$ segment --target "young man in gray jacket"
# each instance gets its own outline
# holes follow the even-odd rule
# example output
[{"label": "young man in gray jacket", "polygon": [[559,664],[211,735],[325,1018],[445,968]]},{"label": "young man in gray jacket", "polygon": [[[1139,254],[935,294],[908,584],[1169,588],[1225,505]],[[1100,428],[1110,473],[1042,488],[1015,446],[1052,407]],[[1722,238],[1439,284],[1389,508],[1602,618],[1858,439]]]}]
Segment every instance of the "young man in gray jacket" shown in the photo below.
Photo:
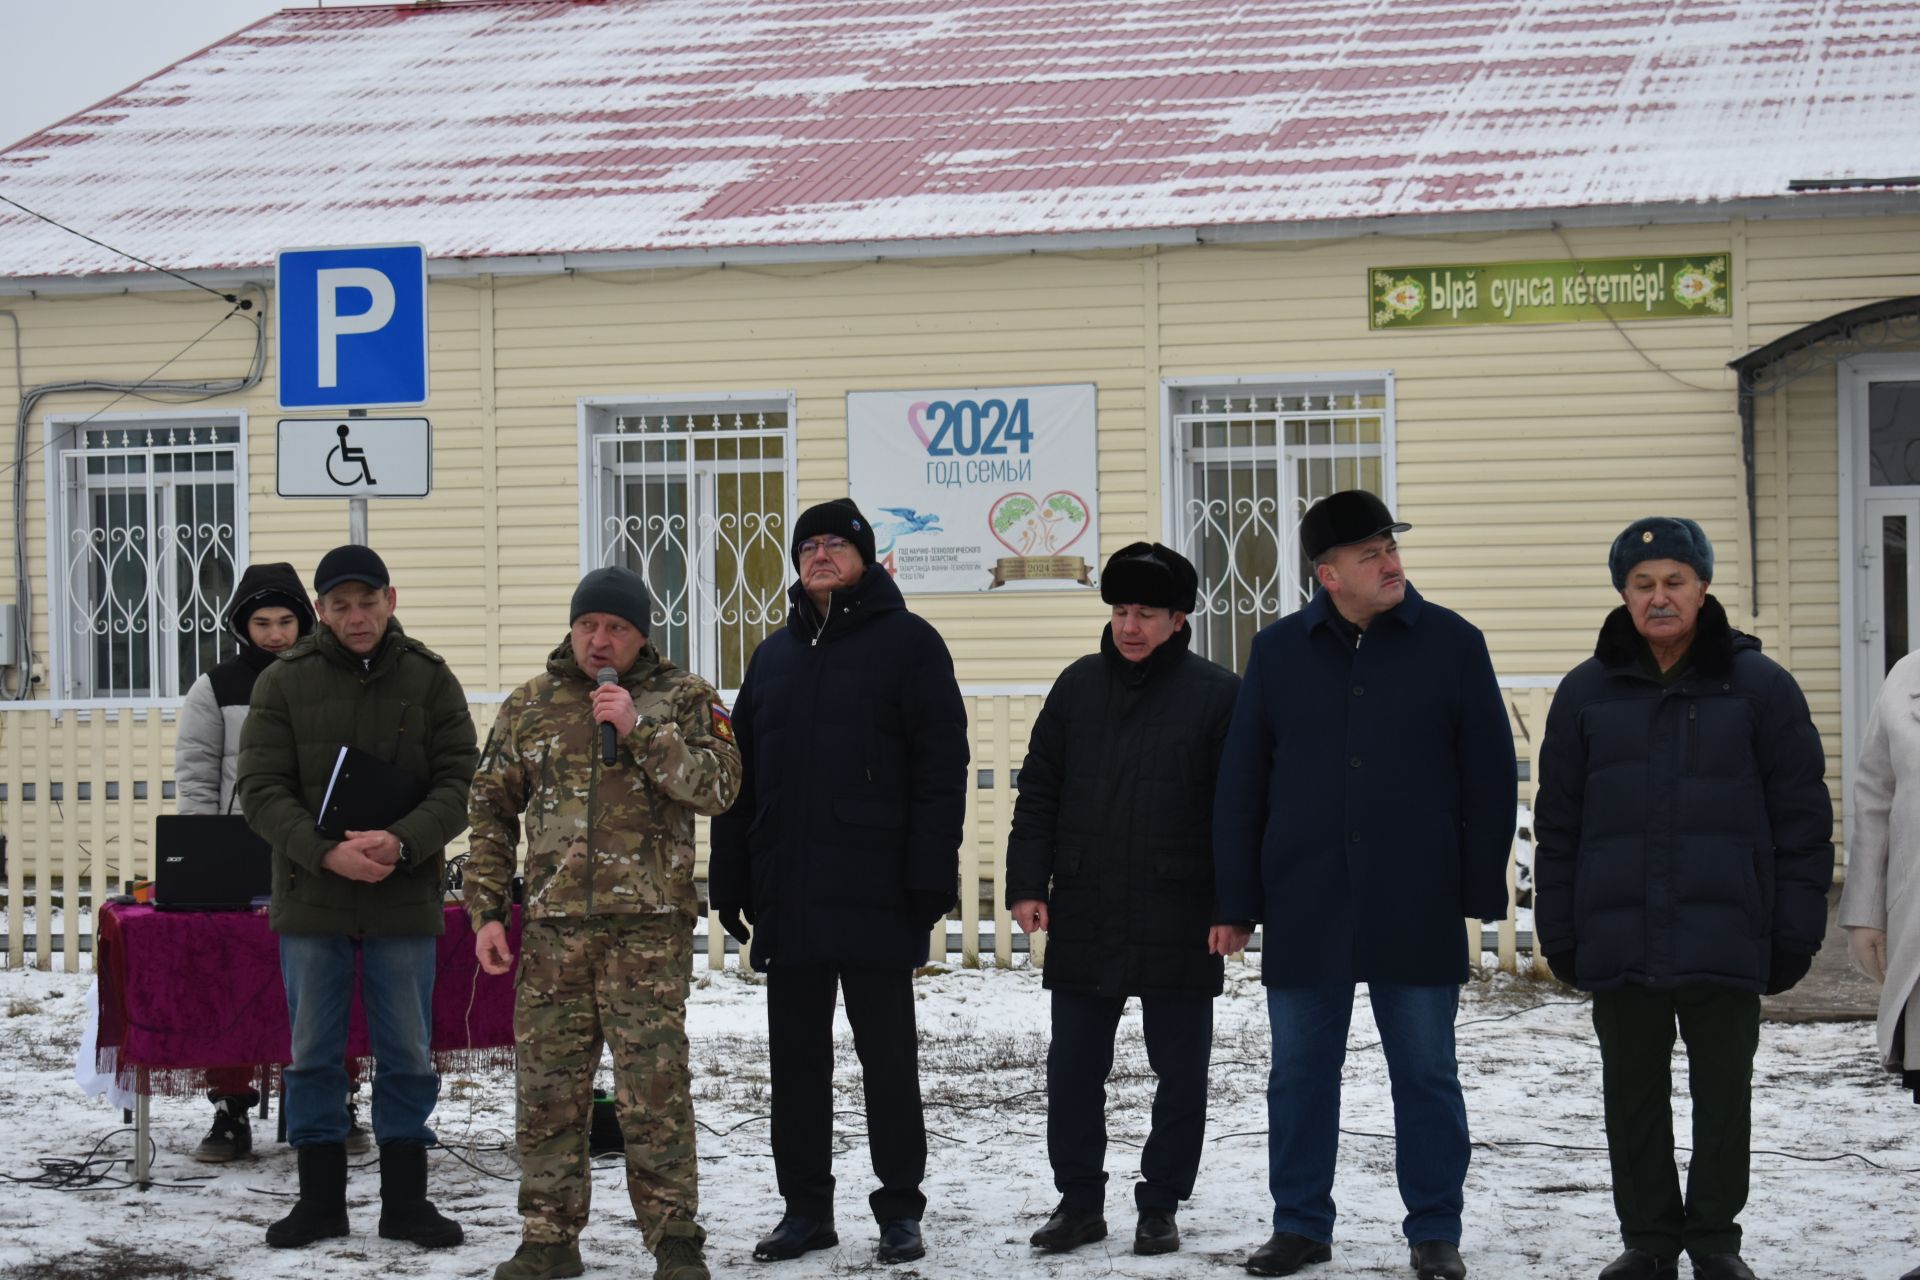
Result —
[{"label": "young man in gray jacket", "polygon": [[[296,570],[287,562],[251,565],[242,575],[224,615],[225,625],[238,641],[239,651],[200,675],[190,688],[179,711],[175,748],[175,779],[179,814],[238,813],[235,795],[240,734],[256,679],[274,660],[312,630],[315,618]],[[208,1096],[215,1108],[211,1128],[193,1155],[202,1162],[223,1163],[246,1155],[252,1150],[248,1111],[260,1101],[249,1068],[220,1068],[207,1071]]]}]

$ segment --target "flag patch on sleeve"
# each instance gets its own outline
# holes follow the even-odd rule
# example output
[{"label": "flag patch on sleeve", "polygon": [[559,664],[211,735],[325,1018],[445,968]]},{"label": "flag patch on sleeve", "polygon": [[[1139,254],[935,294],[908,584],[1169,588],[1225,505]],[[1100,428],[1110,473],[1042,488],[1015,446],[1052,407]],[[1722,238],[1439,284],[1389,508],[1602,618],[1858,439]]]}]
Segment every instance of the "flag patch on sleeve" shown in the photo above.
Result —
[{"label": "flag patch on sleeve", "polygon": [[710,714],[713,735],[732,744],[735,740],[730,714],[724,706],[716,702],[710,705]]}]

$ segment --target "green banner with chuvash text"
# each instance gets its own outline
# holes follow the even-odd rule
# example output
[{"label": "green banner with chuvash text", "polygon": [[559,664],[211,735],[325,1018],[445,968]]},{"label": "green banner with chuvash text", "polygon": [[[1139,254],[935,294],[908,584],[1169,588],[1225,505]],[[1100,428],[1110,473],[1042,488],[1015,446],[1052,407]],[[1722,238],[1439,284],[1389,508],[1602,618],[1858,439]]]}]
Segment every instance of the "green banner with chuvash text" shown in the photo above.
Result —
[{"label": "green banner with chuvash text", "polygon": [[1674,256],[1371,268],[1369,272],[1370,328],[1377,330],[1472,325],[1528,324],[1641,319],[1725,318],[1730,312],[1730,254],[1717,253]]}]

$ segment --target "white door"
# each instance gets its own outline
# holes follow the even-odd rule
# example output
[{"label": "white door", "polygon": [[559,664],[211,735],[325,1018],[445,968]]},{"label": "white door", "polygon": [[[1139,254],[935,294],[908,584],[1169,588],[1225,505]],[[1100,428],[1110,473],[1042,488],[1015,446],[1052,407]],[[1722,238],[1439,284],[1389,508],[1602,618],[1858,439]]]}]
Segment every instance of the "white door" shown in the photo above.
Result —
[{"label": "white door", "polygon": [[1851,810],[1852,767],[1872,708],[1891,666],[1920,644],[1920,356],[1875,355],[1848,360],[1840,370],[1839,405],[1843,452],[1847,589],[1843,591],[1843,619],[1849,636],[1844,655],[1844,805]]}]

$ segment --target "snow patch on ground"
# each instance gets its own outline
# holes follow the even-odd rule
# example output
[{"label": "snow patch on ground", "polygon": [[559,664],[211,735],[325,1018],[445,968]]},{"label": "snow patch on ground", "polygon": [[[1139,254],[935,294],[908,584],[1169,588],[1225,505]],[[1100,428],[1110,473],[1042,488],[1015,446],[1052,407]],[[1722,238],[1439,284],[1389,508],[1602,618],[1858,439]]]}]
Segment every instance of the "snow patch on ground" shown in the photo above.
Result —
[{"label": "snow patch on ground", "polygon": [[[931,1140],[926,1261],[879,1269],[864,1199],[871,1186],[857,1073],[844,1016],[837,1025],[841,1247],[773,1268],[751,1263],[751,1244],[779,1215],[768,1143],[764,987],[733,970],[701,976],[688,1005],[701,1144],[703,1214],[714,1273],[798,1280],[872,1272],[906,1277],[1081,1276],[1161,1278],[1237,1267],[1267,1235],[1264,1083],[1269,1044],[1257,969],[1236,961],[1218,1005],[1209,1140],[1197,1192],[1180,1216],[1183,1252],[1149,1260],[1130,1254],[1131,1189],[1152,1095],[1136,1008],[1123,1023],[1110,1096],[1109,1240],[1063,1257],[1034,1256],[1025,1241],[1055,1203],[1044,1150],[1044,1068],[1049,1006],[1037,973],[1022,962],[1013,969],[955,969],[918,980],[923,1081]],[[25,1280],[103,1277],[487,1276],[517,1243],[510,1072],[495,1070],[445,1077],[431,1177],[438,1203],[467,1227],[466,1246],[434,1255],[375,1237],[377,1174],[369,1156],[349,1185],[353,1236],[305,1251],[273,1252],[261,1242],[265,1225],[284,1211],[295,1178],[292,1152],[272,1141],[272,1120],[256,1123],[256,1158],[221,1169],[190,1160],[210,1113],[198,1099],[157,1099],[153,1106],[156,1188],[61,1191],[23,1183],[0,1195],[0,1274]],[[1477,1147],[1467,1189],[1466,1258],[1482,1280],[1593,1275],[1618,1249],[1602,1135],[1597,1052],[1584,1002],[1556,986],[1503,978],[1469,984],[1459,1016],[1460,1064]],[[1920,1259],[1914,1204],[1920,1185],[1920,1110],[1873,1065],[1871,1027],[1857,1023],[1764,1027],[1755,1078],[1755,1148],[1822,1159],[1755,1154],[1746,1253],[1761,1275],[1834,1280],[1892,1279]],[[0,1173],[29,1178],[44,1160],[132,1154],[118,1111],[79,1095],[71,1071],[89,974],[0,970],[0,1106],[14,1139]],[[1356,1002],[1346,1074],[1335,1259],[1324,1276],[1407,1276],[1390,1140],[1392,1104],[1365,994]],[[590,1275],[652,1274],[628,1209],[619,1162],[596,1163],[594,1220],[581,1243]],[[1682,1097],[1675,1107],[1683,1145],[1689,1111]],[[1890,1168],[1878,1169],[1839,1154],[1850,1150]]]}]

